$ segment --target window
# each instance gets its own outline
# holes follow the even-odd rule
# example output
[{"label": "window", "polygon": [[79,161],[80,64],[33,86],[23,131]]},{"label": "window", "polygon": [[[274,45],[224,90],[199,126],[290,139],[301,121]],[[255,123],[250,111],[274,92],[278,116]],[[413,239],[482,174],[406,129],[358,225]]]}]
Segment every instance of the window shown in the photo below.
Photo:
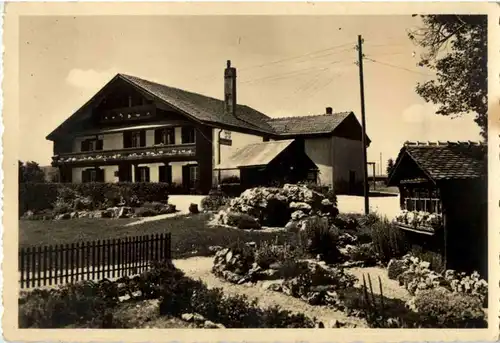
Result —
[{"label": "window", "polygon": [[82,152],[93,151],[102,150],[103,148],[103,140],[101,139],[86,139],[81,142],[81,150]]},{"label": "window", "polygon": [[136,170],[135,181],[138,182],[150,182],[150,171],[148,167],[137,167]]},{"label": "window", "polygon": [[191,183],[190,187],[195,188],[198,182],[199,178],[199,167],[196,165],[192,165],[194,166],[190,166],[189,170],[190,174],[189,178]]},{"label": "window", "polygon": [[171,145],[175,144],[175,132],[174,128],[162,128],[164,129],[159,129],[155,130],[155,144],[160,144]]},{"label": "window", "polygon": [[182,140],[182,144],[190,144],[195,143],[195,129],[192,127],[182,127],[181,132]]},{"label": "window", "polygon": [[125,132],[123,137],[124,139],[124,147],[127,148],[133,148],[142,147],[146,146],[146,137],[145,132],[146,131],[142,130],[141,131],[137,131]]},{"label": "window", "polygon": [[82,171],[82,181],[83,183],[94,182],[104,182],[104,171],[105,170],[101,169],[91,168],[93,169],[86,169]]},{"label": "window", "polygon": [[424,188],[403,188],[401,196],[404,198],[402,203],[403,209],[410,211],[422,211],[432,213],[442,213],[442,208],[438,190],[433,188],[432,189]]}]

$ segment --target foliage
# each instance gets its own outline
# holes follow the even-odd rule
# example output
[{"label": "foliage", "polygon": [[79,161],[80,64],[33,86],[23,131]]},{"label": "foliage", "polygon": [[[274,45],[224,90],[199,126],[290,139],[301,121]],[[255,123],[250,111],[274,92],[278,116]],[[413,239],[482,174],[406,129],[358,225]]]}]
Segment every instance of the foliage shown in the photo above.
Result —
[{"label": "foliage", "polygon": [[54,204],[58,203],[58,208],[69,207],[75,210],[80,209],[103,209],[121,204],[129,206],[136,207],[145,202],[158,202],[167,203],[170,185],[163,183],[83,183],[79,184],[53,183],[22,183],[19,188],[19,207],[20,215],[29,210],[34,212],[46,209],[54,208]]},{"label": "foliage", "polygon": [[231,226],[236,227],[243,230],[256,229],[261,229],[260,225],[255,218],[249,215],[244,213],[234,212],[228,212],[227,215],[227,225]]},{"label": "foliage", "polygon": [[312,182],[301,182],[303,183],[300,183],[305,185],[310,189],[321,194],[326,198],[331,201],[334,206],[337,207],[337,199],[335,191],[332,187],[325,186]]},{"label": "foliage", "polygon": [[299,231],[299,243],[304,252],[308,253],[314,256],[319,255],[326,261],[330,263],[338,262],[340,260],[341,256],[337,246],[338,238],[338,231],[329,227],[328,221],[323,218],[317,216],[313,216],[305,219],[305,229]]},{"label": "foliage", "polygon": [[409,247],[403,233],[391,223],[388,219],[384,217],[373,223],[372,228],[372,239],[375,251],[383,262],[387,262],[391,259],[401,257],[408,251]]},{"label": "foliage", "polygon": [[292,246],[287,243],[283,245],[279,245],[275,242],[268,242],[266,241],[258,246],[255,252],[255,261],[257,265],[265,269],[269,268],[270,265],[277,262],[282,262],[294,259],[297,255],[296,249]]},{"label": "foliage", "polygon": [[389,158],[387,162],[386,173],[388,177],[391,174],[392,170],[394,167],[394,160],[391,158]]},{"label": "foliage", "polygon": [[32,161],[24,162],[18,161],[18,173],[19,183],[45,183],[45,174],[37,162]]},{"label": "foliage", "polygon": [[364,267],[375,266],[379,260],[379,258],[377,254],[374,250],[372,243],[366,243],[355,246],[347,251],[350,261],[362,261]]},{"label": "foliage", "polygon": [[223,177],[220,182],[222,184],[233,184],[231,183],[239,184],[240,182],[240,178],[237,176],[230,176],[226,177]]},{"label": "foliage", "polygon": [[423,327],[444,328],[483,328],[487,327],[484,313],[481,302],[477,297],[465,294],[456,294],[442,288],[425,290],[418,293],[414,298],[409,301],[409,307],[419,314],[420,323]]},{"label": "foliage", "polygon": [[73,324],[85,324],[90,327],[100,328],[105,326],[105,314],[108,309],[112,308],[117,304],[118,296],[116,285],[108,280],[104,280],[97,283],[89,281],[65,285],[56,289],[46,290],[40,289],[36,289],[21,296],[19,300],[19,327],[24,328],[61,328]]},{"label": "foliage", "polygon": [[474,272],[470,275],[463,273],[458,273],[453,270],[447,270],[443,273],[439,273],[430,269],[430,263],[426,261],[422,261],[418,257],[408,254],[403,257],[402,261],[405,271],[398,276],[399,283],[405,286],[409,293],[414,295],[421,291],[440,287],[455,293],[471,295],[478,298],[481,303],[486,303],[488,294],[488,285],[486,281],[480,278],[479,273]]},{"label": "foliage", "polygon": [[203,198],[201,202],[201,206],[203,210],[212,211],[218,211],[221,207],[225,206],[229,203],[229,199],[223,192],[219,191],[211,191],[209,195]]},{"label": "foliage", "polygon": [[422,261],[425,261],[430,263],[429,269],[438,273],[443,273],[446,269],[445,263],[444,259],[441,254],[430,251],[427,251],[423,249],[418,247],[413,247],[410,254],[418,258]]},{"label": "foliage", "polygon": [[28,183],[19,183],[19,214],[20,216],[29,210],[36,212],[43,210],[52,208],[52,204],[56,201],[59,185],[54,183]]},{"label": "foliage", "polygon": [[417,45],[425,49],[425,53],[421,55],[419,65],[428,68],[436,73],[436,79],[417,84],[416,92],[428,102],[441,105],[436,114],[458,116],[469,113],[475,113],[475,122],[480,126],[482,137],[487,138],[487,110],[488,106],[487,87],[487,26],[488,19],[486,15],[421,15],[423,26],[409,33],[409,38]]}]

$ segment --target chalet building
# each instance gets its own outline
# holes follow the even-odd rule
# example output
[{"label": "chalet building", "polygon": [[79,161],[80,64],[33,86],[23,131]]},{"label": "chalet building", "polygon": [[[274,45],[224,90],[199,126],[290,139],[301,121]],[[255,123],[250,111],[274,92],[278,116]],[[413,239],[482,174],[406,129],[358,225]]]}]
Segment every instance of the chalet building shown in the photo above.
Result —
[{"label": "chalet building", "polygon": [[389,176],[389,185],[398,186],[400,191],[400,205],[403,212],[396,219],[397,225],[405,232],[409,241],[429,251],[433,251],[443,257],[447,268],[469,271],[477,270],[487,276],[488,236],[487,229],[488,203],[487,180],[487,146],[480,143],[466,142],[408,143],[400,151],[394,167]]},{"label": "chalet building", "polygon": [[123,74],[118,74],[84,105],[46,137],[54,144],[52,165],[59,168],[61,182],[165,182],[179,185],[187,191],[207,192],[225,177],[234,175],[241,176],[251,185],[266,181],[284,182],[288,180],[299,181],[306,179],[352,192],[362,184],[363,171],[361,126],[353,112],[334,113],[330,107],[323,114],[300,117],[272,118],[252,108],[237,103],[236,90],[236,70],[228,60],[224,75],[224,101]]}]

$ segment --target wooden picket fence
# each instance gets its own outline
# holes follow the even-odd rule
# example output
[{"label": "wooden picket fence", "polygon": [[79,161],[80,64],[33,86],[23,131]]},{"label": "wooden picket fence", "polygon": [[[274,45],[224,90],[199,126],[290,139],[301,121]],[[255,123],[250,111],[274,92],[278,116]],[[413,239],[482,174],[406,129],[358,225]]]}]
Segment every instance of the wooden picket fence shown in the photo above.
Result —
[{"label": "wooden picket fence", "polygon": [[70,283],[86,280],[100,280],[106,278],[115,278],[140,273],[146,271],[151,261],[162,261],[171,259],[171,233],[146,236],[138,236],[121,239],[112,239],[78,243],[31,247],[20,249],[19,254],[20,289]]}]

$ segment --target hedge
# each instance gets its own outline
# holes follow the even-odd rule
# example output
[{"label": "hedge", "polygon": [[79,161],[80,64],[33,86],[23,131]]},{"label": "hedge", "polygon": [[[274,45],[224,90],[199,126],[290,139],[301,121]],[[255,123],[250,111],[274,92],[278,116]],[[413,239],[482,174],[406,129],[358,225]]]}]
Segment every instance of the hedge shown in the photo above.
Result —
[{"label": "hedge", "polygon": [[19,214],[21,215],[29,210],[34,212],[52,208],[57,199],[59,191],[63,189],[69,189],[75,191],[79,196],[91,198],[94,203],[102,203],[110,199],[119,199],[122,194],[128,197],[135,197],[141,202],[167,202],[169,193],[172,186],[166,183],[128,183],[124,182],[122,183],[23,183],[19,183]]}]

